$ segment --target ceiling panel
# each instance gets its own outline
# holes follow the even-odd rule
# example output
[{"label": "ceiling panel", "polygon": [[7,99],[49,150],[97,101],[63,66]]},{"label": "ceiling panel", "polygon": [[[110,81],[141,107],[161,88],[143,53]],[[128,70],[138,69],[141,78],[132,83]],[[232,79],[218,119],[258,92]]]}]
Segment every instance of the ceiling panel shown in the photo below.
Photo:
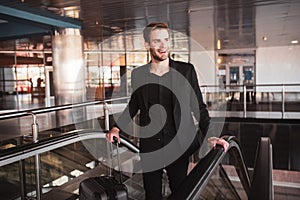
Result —
[{"label": "ceiling panel", "polygon": [[[207,49],[215,49],[215,41],[220,40],[222,44],[222,49],[256,48],[262,46],[273,46],[290,45],[291,40],[300,40],[300,17],[299,13],[300,5],[300,1],[296,0],[193,0],[169,0],[165,1],[157,0],[109,0],[24,0],[23,4],[20,0],[11,0],[10,2],[17,5],[27,5],[46,9],[52,12],[63,14],[66,7],[79,9],[82,23],[82,33],[85,39],[100,41],[112,35],[121,31],[144,27],[147,23],[155,21],[163,21],[168,22],[170,28],[188,35],[191,30],[196,38],[203,41]],[[192,22],[192,31],[189,27]],[[198,31],[200,35],[195,35]]]}]

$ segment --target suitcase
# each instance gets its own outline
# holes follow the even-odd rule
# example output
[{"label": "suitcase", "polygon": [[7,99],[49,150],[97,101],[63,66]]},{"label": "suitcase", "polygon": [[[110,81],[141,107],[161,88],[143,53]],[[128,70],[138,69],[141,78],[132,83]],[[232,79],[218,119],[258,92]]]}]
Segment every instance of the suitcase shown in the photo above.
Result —
[{"label": "suitcase", "polygon": [[79,199],[82,200],[113,200],[126,200],[128,199],[128,195],[126,186],[123,184],[118,182],[114,177],[108,176],[101,176],[97,177],[93,177],[86,179],[80,183],[79,192]]},{"label": "suitcase", "polygon": [[120,178],[118,182],[115,177],[111,176],[106,176],[92,177],[84,180],[80,183],[79,188],[79,199],[82,200],[127,200],[128,198],[128,194],[126,186],[122,183],[121,169],[120,166],[119,157],[118,144],[117,142],[117,147],[118,165],[120,172]]}]

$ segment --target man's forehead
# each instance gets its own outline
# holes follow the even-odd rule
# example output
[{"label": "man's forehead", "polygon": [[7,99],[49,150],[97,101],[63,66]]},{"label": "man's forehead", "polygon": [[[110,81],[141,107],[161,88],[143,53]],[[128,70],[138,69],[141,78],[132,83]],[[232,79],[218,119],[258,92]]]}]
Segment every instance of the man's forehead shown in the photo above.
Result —
[{"label": "man's forehead", "polygon": [[162,39],[169,38],[169,34],[168,30],[164,29],[157,29],[152,31],[151,30],[150,37],[152,39]]}]

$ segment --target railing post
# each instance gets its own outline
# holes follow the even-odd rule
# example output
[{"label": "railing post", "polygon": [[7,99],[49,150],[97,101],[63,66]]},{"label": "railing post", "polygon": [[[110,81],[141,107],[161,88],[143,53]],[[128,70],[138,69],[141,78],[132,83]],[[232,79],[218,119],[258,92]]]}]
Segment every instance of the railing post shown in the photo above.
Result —
[{"label": "railing post", "polygon": [[282,87],[282,118],[285,118],[285,88],[283,84]]},{"label": "railing post", "polygon": [[35,144],[38,140],[38,125],[36,117],[37,116],[33,113],[31,113],[32,117],[33,117],[32,130],[33,141]]},{"label": "railing post", "polygon": [[[42,192],[41,190],[40,175],[40,155],[38,154],[36,155],[35,156],[35,169],[36,187],[36,198],[37,200],[41,200],[41,196]],[[38,142],[38,125],[37,121],[36,116],[35,114],[31,112],[31,114],[33,118],[32,130],[33,140],[34,143]]]},{"label": "railing post", "polygon": [[244,96],[243,101],[243,111],[244,117],[245,119],[247,115],[246,114],[247,109],[246,104],[246,88],[247,90],[246,85],[243,85],[243,98]]},{"label": "railing post", "polygon": [[35,164],[36,180],[36,198],[37,200],[41,200],[42,188],[41,189],[40,176],[40,155],[38,154],[36,155],[35,156]]}]

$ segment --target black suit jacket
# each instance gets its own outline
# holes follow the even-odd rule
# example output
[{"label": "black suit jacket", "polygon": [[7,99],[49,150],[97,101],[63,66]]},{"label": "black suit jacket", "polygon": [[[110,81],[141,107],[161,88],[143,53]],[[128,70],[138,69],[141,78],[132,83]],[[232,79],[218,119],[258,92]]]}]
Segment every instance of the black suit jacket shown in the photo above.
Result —
[{"label": "black suit jacket", "polygon": [[[193,64],[181,62],[170,59],[170,70],[172,71],[171,86],[171,90],[176,97],[177,98],[172,100],[173,110],[174,123],[176,127],[177,135],[176,139],[180,149],[184,152],[189,152],[189,154],[195,151],[204,138],[207,132],[209,126],[210,120],[206,105],[204,104],[201,92],[199,86],[197,77]],[[144,87],[148,82],[146,74],[149,73],[151,63],[149,63],[133,70],[132,72],[131,81],[133,92],[126,108],[118,120],[116,126],[122,129],[126,126],[139,111],[140,117],[140,127],[146,126],[149,122],[148,110],[149,111],[147,99],[148,101],[149,92]],[[195,140],[196,133],[198,133],[197,140]]]}]

